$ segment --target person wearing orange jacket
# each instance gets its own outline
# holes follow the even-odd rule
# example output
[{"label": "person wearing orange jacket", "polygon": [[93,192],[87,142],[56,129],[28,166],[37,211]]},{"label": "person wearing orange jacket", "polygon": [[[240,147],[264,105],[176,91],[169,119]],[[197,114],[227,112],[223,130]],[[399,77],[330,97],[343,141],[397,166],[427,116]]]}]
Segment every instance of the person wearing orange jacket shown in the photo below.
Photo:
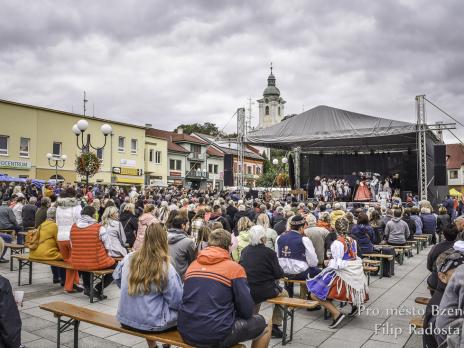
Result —
[{"label": "person wearing orange jacket", "polygon": [[[112,268],[115,264],[115,260],[108,255],[103,243],[100,239],[99,233],[101,225],[97,223],[95,218],[96,210],[91,206],[87,206],[82,209],[81,216],[76,224],[71,227],[70,237],[71,245],[71,265],[76,269],[82,271],[82,277],[84,288],[84,294],[90,296],[90,273],[84,271],[91,271]],[[102,282],[97,285],[93,291],[99,300],[107,298],[103,294],[103,289],[112,283],[113,279],[111,273],[104,276]]]}]

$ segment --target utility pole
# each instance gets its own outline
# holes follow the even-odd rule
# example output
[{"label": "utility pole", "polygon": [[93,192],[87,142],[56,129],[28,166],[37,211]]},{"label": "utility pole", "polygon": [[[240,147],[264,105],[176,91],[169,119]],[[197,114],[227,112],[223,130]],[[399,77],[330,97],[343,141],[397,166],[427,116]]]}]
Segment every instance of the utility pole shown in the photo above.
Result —
[{"label": "utility pole", "polygon": [[85,117],[86,113],[86,104],[88,101],[86,98],[86,93],[84,90],[83,95],[83,114]]}]

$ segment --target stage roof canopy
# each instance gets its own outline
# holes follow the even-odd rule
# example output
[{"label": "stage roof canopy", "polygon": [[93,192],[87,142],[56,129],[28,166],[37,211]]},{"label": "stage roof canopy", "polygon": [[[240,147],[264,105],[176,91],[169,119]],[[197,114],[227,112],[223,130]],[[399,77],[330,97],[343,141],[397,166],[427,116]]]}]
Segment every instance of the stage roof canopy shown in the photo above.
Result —
[{"label": "stage roof canopy", "polygon": [[247,135],[247,142],[258,145],[281,148],[289,150],[300,145],[304,152],[330,152],[383,150],[387,151],[415,149],[416,145],[416,124],[361,114],[327,106],[321,105],[289,118],[277,124],[270,127],[251,132]]}]

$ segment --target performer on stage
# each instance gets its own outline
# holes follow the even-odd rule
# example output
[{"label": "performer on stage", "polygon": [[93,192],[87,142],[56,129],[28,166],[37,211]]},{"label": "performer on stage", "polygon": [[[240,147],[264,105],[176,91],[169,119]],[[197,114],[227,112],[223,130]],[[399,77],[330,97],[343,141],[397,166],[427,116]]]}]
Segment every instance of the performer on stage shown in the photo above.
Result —
[{"label": "performer on stage", "polygon": [[355,195],[354,200],[355,201],[367,202],[371,200],[371,192],[369,189],[367,181],[365,176],[362,176],[357,190]]},{"label": "performer on stage", "polygon": [[318,175],[315,179],[314,190],[314,198],[315,198],[319,201],[320,201],[323,193],[322,191],[322,187],[321,183],[320,178]]}]

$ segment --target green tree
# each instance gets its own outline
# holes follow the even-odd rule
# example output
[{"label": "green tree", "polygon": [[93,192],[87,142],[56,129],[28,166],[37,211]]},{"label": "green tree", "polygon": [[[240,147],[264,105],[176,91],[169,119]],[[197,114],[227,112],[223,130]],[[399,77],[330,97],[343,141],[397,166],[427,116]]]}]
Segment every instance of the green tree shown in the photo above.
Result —
[{"label": "green tree", "polygon": [[200,133],[208,135],[216,136],[220,133],[218,127],[213,123],[209,122],[206,122],[202,124],[198,123],[188,124],[181,124],[175,129],[182,128],[184,133],[189,134],[196,132],[196,133]]}]

